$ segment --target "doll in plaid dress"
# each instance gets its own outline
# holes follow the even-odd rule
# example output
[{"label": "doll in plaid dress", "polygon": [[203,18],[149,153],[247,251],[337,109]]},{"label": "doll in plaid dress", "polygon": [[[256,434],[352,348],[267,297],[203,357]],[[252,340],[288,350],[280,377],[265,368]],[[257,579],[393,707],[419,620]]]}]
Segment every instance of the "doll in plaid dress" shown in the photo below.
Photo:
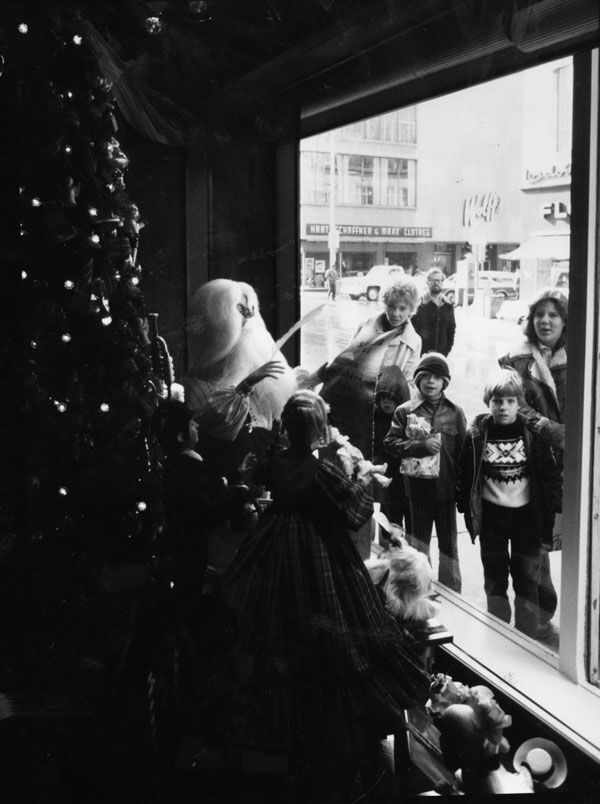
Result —
[{"label": "doll in plaid dress", "polygon": [[273,503],[262,513],[256,528],[242,546],[221,582],[223,600],[237,625],[234,658],[235,691],[229,696],[229,727],[239,745],[271,751],[286,751],[301,764],[332,763],[332,757],[356,756],[367,739],[392,733],[403,709],[426,699],[428,679],[419,660],[404,643],[402,634],[381,601],[348,531],[358,529],[372,513],[372,499],[366,487],[346,474],[335,460],[335,452],[324,447],[317,458],[312,451],[324,442],[327,429],[327,406],[321,397],[310,391],[299,391],[290,398],[282,413],[282,423],[290,447],[278,450],[259,468],[259,478],[272,493]]}]

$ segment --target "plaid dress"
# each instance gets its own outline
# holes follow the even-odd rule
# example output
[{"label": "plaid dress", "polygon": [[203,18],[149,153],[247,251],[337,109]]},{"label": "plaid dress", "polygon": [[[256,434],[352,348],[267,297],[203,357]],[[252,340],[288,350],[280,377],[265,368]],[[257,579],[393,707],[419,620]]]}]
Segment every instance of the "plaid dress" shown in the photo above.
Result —
[{"label": "plaid dress", "polygon": [[347,531],[361,526],[372,513],[372,499],[362,486],[347,479],[344,473],[327,459],[319,460],[309,452],[299,454],[287,450],[271,458],[265,477],[274,501],[263,513],[254,532],[242,546],[223,579],[222,596],[237,625],[233,676],[236,684],[229,701],[230,726],[239,744],[270,750],[347,753],[357,751],[367,737],[391,733],[403,708],[427,699],[428,679],[418,658],[409,651],[393,618],[387,613]]}]

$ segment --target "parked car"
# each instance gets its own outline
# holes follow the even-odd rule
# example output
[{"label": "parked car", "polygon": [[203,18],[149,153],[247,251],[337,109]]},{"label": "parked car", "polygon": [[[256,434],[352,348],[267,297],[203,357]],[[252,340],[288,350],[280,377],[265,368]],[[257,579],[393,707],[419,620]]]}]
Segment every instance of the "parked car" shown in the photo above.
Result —
[{"label": "parked car", "polygon": [[[480,290],[490,290],[493,297],[505,299],[519,299],[519,276],[517,273],[497,271],[480,271],[478,274],[478,286]],[[447,299],[455,304],[457,297],[457,274],[453,274],[446,279],[444,292]],[[468,291],[468,304],[472,302],[474,295],[474,286],[470,285]]]},{"label": "parked car", "polygon": [[376,301],[379,297],[380,291],[393,281],[394,278],[404,276],[405,273],[403,267],[396,265],[374,265],[363,277],[356,277],[357,281],[348,293],[351,298],[355,300],[364,296],[370,301]]}]

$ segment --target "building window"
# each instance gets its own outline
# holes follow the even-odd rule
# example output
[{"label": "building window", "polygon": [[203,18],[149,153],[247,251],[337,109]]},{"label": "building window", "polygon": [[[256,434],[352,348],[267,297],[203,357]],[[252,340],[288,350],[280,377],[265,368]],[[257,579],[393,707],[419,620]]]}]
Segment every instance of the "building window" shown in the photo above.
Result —
[{"label": "building window", "polygon": [[366,139],[371,140],[379,141],[382,139],[381,132],[381,122],[382,118],[378,115],[377,117],[371,118],[366,121]]},{"label": "building window", "polygon": [[339,131],[339,135],[341,139],[352,140],[361,140],[365,139],[365,121],[358,121],[358,122],[342,127]]},{"label": "building window", "polygon": [[415,145],[417,141],[416,106],[411,106],[370,118],[342,127],[336,132],[341,140],[363,140]]},{"label": "building window", "polygon": [[[347,154],[336,154],[335,159],[335,195],[337,204],[409,208],[416,206],[416,160]],[[329,204],[331,182],[330,177],[331,158],[329,153],[309,151],[301,151],[301,199],[303,204],[325,205]]]},{"label": "building window", "polygon": [[374,202],[374,187],[373,183],[374,173],[373,169],[374,163],[374,158],[369,156],[351,155],[348,160],[348,169],[346,187],[347,191],[346,202],[364,206],[366,205],[371,206]]},{"label": "building window", "polygon": [[[303,151],[301,155],[301,186],[302,202],[308,204],[329,204],[331,180],[330,181],[331,161],[329,153],[309,151]],[[336,180],[336,200],[339,200],[339,182]],[[338,166],[336,160],[336,179],[338,172]]]},{"label": "building window", "polygon": [[383,158],[381,162],[382,205],[398,207],[415,207],[416,181],[416,161],[396,158]]}]

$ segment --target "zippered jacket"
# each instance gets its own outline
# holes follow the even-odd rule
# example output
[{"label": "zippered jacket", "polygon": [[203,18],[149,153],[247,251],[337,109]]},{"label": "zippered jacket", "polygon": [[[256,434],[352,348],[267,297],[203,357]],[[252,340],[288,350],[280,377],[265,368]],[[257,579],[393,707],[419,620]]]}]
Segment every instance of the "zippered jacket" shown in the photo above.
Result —
[{"label": "zippered jacket", "polygon": [[[559,467],[550,446],[533,428],[525,416],[519,413],[518,417],[524,422],[524,440],[528,465],[531,514],[541,541],[547,542],[551,539],[553,516],[562,510],[562,479]],[[483,452],[488,439],[488,429],[493,417],[488,413],[476,416],[469,429],[458,463],[458,478],[456,494],[457,509],[465,515],[465,522],[473,543],[481,531],[482,520],[483,462]]]},{"label": "zippered jacket", "polygon": [[426,294],[411,320],[415,331],[422,337],[422,354],[432,351],[438,351],[447,357],[454,344],[456,326],[454,308],[452,303],[443,297],[441,305],[432,300],[429,294]]},{"label": "zippered jacket", "polygon": [[454,499],[456,486],[456,464],[462,448],[466,432],[466,419],[462,408],[450,401],[444,394],[438,404],[428,401],[418,392],[415,397],[398,407],[393,415],[391,427],[384,441],[384,450],[390,455],[400,459],[406,457],[423,457],[430,454],[424,445],[426,438],[409,438],[406,434],[406,426],[409,413],[423,418],[431,424],[431,433],[441,433],[440,473],[438,478],[420,478],[404,477],[405,485],[408,498],[413,500],[442,502]]}]

